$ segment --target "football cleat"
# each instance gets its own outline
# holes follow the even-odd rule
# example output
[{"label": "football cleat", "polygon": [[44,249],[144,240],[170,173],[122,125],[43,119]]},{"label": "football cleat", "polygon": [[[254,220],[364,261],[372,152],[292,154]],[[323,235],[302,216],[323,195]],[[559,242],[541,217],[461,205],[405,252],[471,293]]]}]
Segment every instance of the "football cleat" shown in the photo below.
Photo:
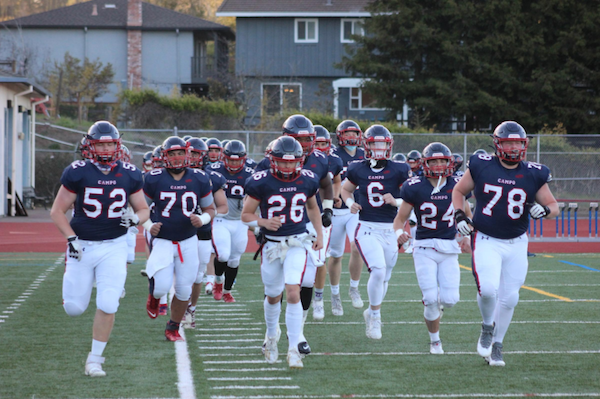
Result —
[{"label": "football cleat", "polygon": [[166,340],[173,342],[181,341],[185,341],[183,337],[180,335],[178,330],[171,330],[167,329],[166,328],[165,333]]},{"label": "football cleat", "polygon": [[140,273],[141,273],[142,276],[147,277],[147,273],[145,269],[141,269]]},{"label": "football cleat", "polygon": [[106,372],[102,370],[102,365],[104,362],[105,358],[100,356],[94,355],[89,353],[85,366],[85,375],[92,377],[102,377],[106,376]]},{"label": "football cleat", "polygon": [[205,291],[206,295],[212,295],[213,291],[213,283],[211,282],[207,282],[205,286]]},{"label": "football cleat", "polygon": [[352,303],[353,307],[357,309],[361,309],[364,305],[361,295],[359,291],[358,287],[350,287],[349,289],[349,293]]},{"label": "football cleat", "polygon": [[212,290],[213,297],[216,301],[220,301],[223,297],[223,293],[222,292],[223,288],[223,284],[215,283],[213,287],[213,292]]},{"label": "football cleat", "polygon": [[273,364],[277,362],[278,356],[278,348],[277,346],[278,342],[277,337],[267,337],[267,339],[264,350],[265,360],[266,358],[267,363]]},{"label": "football cleat", "polygon": [[313,303],[313,319],[316,321],[322,321],[324,318],[324,302],[322,299],[320,300],[315,299]]},{"label": "football cleat", "polygon": [[147,302],[147,313],[150,318],[154,319],[158,317],[159,311],[159,299],[155,298],[152,294],[149,294]]},{"label": "football cleat", "polygon": [[477,345],[477,351],[479,355],[483,357],[487,357],[491,356],[492,352],[492,342],[494,331],[494,325],[486,325],[482,323],[482,327],[479,339]]},{"label": "football cleat", "polygon": [[307,341],[304,340],[298,343],[298,351],[302,357],[303,357],[311,353],[311,349]]},{"label": "football cleat", "polygon": [[232,293],[226,293],[224,294],[223,295],[223,299],[225,303],[234,303],[236,302],[234,298],[231,294]]},{"label": "football cleat", "polygon": [[336,294],[332,294],[331,296],[331,300],[332,312],[334,316],[343,316],[343,308],[341,299],[340,294],[334,295]]},{"label": "football cleat", "polygon": [[[277,325],[276,336],[276,342],[279,342],[281,335],[282,332],[280,327],[278,323]],[[268,338],[266,331],[265,333],[265,337],[264,341],[262,345],[262,351],[263,355],[265,354],[265,350]]]},{"label": "football cleat", "polygon": [[189,329],[193,329],[196,327],[195,318],[195,308],[193,311],[191,308],[191,304],[189,304],[186,310],[184,317],[185,322],[184,323],[184,328]]},{"label": "football cleat", "polygon": [[159,307],[159,314],[160,316],[164,316],[168,314],[168,305],[166,304],[160,304]]},{"label": "football cleat", "polygon": [[288,350],[287,359],[289,367],[289,368],[294,369],[298,369],[303,368],[302,357],[296,348],[293,348]]},{"label": "football cleat", "polygon": [[497,342],[493,342],[492,348],[491,355],[485,359],[491,367],[492,366],[498,366],[502,367],[506,365],[503,359],[502,350],[503,346],[502,343]]},{"label": "football cleat", "polygon": [[377,340],[382,338],[381,325],[381,317],[373,317],[370,313],[370,309],[368,308],[363,312],[363,316],[365,320],[366,326],[366,337]]},{"label": "football cleat", "polygon": [[431,342],[430,345],[430,353],[433,354],[444,354],[443,347],[442,349],[442,344],[441,340],[437,340],[439,341]]}]

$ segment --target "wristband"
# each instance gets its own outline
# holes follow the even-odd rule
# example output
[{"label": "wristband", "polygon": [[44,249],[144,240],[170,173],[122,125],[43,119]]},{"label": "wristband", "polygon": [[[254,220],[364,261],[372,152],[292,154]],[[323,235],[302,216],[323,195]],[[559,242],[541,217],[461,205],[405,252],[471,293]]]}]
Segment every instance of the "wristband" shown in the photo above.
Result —
[{"label": "wristband", "polygon": [[203,214],[199,216],[200,220],[202,221],[203,225],[206,225],[210,223],[211,222],[211,218],[210,214],[206,213],[203,213]]},{"label": "wristband", "polygon": [[258,220],[252,220],[254,221],[246,222],[242,222],[250,228],[255,228],[259,227],[258,224]]},{"label": "wristband", "polygon": [[406,234],[408,234],[403,229],[399,229],[395,231],[396,236],[398,239],[401,235]]},{"label": "wristband", "polygon": [[323,200],[322,203],[323,209],[333,209],[333,200],[331,199],[325,199],[327,200]]},{"label": "wristband", "polygon": [[396,207],[398,207],[399,208],[402,204],[404,202],[402,198],[397,198],[396,201]]},{"label": "wristband", "polygon": [[150,231],[151,228],[154,223],[149,219],[147,221],[142,224],[142,225],[146,231]]},{"label": "wristband", "polygon": [[346,199],[345,203],[348,208],[351,208],[352,206],[355,202],[356,201],[352,198],[350,197]]}]

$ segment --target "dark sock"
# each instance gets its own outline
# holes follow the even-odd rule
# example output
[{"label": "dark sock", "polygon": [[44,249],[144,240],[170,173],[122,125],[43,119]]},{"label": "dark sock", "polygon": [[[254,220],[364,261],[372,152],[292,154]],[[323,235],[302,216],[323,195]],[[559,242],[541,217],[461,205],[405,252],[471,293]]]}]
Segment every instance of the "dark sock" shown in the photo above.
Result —
[{"label": "dark sock", "polygon": [[313,287],[301,287],[300,296],[301,301],[303,309],[304,310],[308,310],[312,301]]},{"label": "dark sock", "polygon": [[215,275],[220,277],[221,276],[223,275],[227,266],[227,263],[225,262],[221,262],[216,259],[214,260],[215,274]]},{"label": "dark sock", "polygon": [[227,266],[225,266],[225,277],[224,290],[226,290],[230,291],[235,280],[238,272],[238,268],[234,268]]},{"label": "dark sock", "polygon": [[154,287],[155,284],[154,277],[148,279],[149,283],[149,294],[152,295],[153,295]]},{"label": "dark sock", "polygon": [[166,329],[169,330],[179,330],[180,324],[180,323],[172,321],[174,320],[169,320],[169,321],[166,326]]}]

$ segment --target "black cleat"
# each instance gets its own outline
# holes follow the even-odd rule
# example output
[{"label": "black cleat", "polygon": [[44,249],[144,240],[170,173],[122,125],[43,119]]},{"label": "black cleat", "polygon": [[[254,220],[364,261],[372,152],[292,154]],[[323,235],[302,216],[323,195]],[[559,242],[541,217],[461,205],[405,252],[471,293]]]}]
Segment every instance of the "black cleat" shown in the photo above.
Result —
[{"label": "black cleat", "polygon": [[307,342],[305,340],[304,342],[300,342],[298,345],[298,352],[303,356],[307,355],[311,353],[311,349]]}]

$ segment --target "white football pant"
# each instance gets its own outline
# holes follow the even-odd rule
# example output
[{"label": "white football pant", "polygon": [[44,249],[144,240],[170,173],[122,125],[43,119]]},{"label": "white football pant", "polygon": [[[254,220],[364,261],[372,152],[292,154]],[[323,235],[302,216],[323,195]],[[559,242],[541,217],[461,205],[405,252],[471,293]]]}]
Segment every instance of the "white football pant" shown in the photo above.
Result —
[{"label": "white football pant", "polygon": [[245,252],[248,240],[248,227],[239,220],[230,220],[218,217],[213,220],[212,228],[213,240],[216,258],[219,262],[227,262],[228,267],[235,268],[239,266],[241,255]]},{"label": "white football pant", "polygon": [[338,209],[334,209],[330,237],[329,252],[328,256],[339,258],[343,256],[345,248],[346,236],[351,243],[354,242],[355,236],[355,232],[359,219],[358,220],[359,214],[353,214],[347,209],[342,210]]}]

